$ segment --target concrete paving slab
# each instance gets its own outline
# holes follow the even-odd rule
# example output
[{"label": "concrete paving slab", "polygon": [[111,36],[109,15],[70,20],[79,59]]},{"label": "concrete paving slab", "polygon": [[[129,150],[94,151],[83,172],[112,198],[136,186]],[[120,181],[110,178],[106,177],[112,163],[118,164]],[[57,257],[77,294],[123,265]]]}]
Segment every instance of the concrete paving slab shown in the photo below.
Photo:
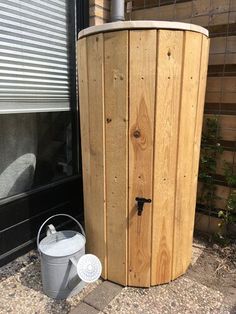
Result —
[{"label": "concrete paving slab", "polygon": [[93,292],[85,297],[84,302],[93,307],[101,311],[121,292],[122,288],[121,286],[108,281],[104,281],[99,287],[99,289],[94,289]]},{"label": "concrete paving slab", "polygon": [[70,312],[70,314],[96,314],[100,312],[98,310],[83,302],[79,304],[75,309]]}]

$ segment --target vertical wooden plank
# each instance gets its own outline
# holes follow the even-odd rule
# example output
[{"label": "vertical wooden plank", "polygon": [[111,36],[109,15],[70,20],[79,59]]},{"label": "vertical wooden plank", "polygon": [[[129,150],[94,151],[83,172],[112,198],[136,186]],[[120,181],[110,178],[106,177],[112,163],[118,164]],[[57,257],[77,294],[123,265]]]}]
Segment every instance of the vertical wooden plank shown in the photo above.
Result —
[{"label": "vertical wooden plank", "polygon": [[185,272],[189,264],[189,248],[191,245],[190,227],[194,218],[194,214],[193,209],[189,207],[190,205],[189,199],[194,196],[192,192],[192,176],[193,150],[198,97],[199,72],[201,60],[201,48],[202,36],[201,34],[187,31],[185,34],[182,86],[179,130],[178,153],[176,184],[175,222],[174,229],[173,261],[172,280]]},{"label": "vertical wooden plank", "polygon": [[78,68],[79,96],[80,102],[79,106],[80,118],[81,140],[82,165],[83,177],[84,202],[84,207],[88,209],[89,203],[90,187],[89,183],[90,169],[90,161],[89,138],[89,117],[88,94],[88,84],[87,61],[87,55],[86,38],[82,38],[84,39],[79,40],[77,44],[77,52]]},{"label": "vertical wooden plank", "polygon": [[103,55],[103,34],[99,34],[87,37],[87,57],[88,85],[88,100],[89,148],[90,159],[89,164],[89,173],[85,174],[89,177],[85,180],[89,180],[89,190],[84,192],[86,196],[87,202],[85,209],[85,222],[87,237],[87,251],[92,253],[98,256],[102,263],[103,269],[102,275],[106,280],[107,276],[106,261],[106,236],[105,187],[105,148],[104,115],[104,108]]},{"label": "vertical wooden plank", "polygon": [[206,86],[208,65],[209,50],[209,46],[210,40],[206,36],[202,35],[202,45],[200,67],[200,72],[198,86],[197,110],[196,115],[194,135],[193,150],[193,161],[192,165],[191,194],[189,208],[192,214],[192,220],[189,226],[189,242],[190,240],[188,256],[189,262],[191,262],[192,250],[192,244],[194,225],[194,221],[196,205],[197,193],[198,176],[199,162],[200,150],[202,127],[203,123],[204,107]]},{"label": "vertical wooden plank", "polygon": [[178,31],[160,30],[158,36],[157,69],[157,81],[155,131],[154,168],[153,215],[152,244],[152,253],[151,284],[153,285],[165,283],[171,281],[172,261],[173,231],[174,217],[175,197],[176,161],[177,157],[178,131],[181,81],[182,75],[183,31]]},{"label": "vertical wooden plank", "polygon": [[[123,285],[127,285],[127,230],[128,184],[128,31],[118,31],[104,34],[104,48],[105,66],[104,70],[105,80],[104,93],[105,97],[106,143],[106,182],[107,204],[107,267],[108,279],[115,282]],[[120,49],[115,49],[116,45]]]},{"label": "vertical wooden plank", "polygon": [[156,59],[156,30],[141,30],[137,31],[130,31],[130,51],[129,55],[130,67],[129,71],[130,81],[129,98],[130,96],[130,119],[129,134],[130,138],[129,145],[129,185],[130,189],[129,196],[129,276],[128,281],[129,285],[146,287],[150,286],[150,269],[151,247],[151,226],[152,204],[145,204],[143,212],[141,216],[137,216],[137,204],[135,200],[136,197],[143,197],[152,199],[152,176],[153,154],[153,136],[155,93]]}]

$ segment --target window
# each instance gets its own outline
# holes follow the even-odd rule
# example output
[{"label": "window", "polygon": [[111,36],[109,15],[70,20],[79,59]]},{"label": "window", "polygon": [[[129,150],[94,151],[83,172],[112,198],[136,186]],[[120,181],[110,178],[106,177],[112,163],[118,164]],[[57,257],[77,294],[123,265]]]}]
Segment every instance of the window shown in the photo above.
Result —
[{"label": "window", "polygon": [[40,186],[51,183],[74,174],[73,163],[73,157],[71,131],[71,116],[69,112],[55,112],[51,113],[38,113],[16,114],[0,115],[0,130],[1,134],[0,141],[0,198],[4,198],[27,191]]},{"label": "window", "polygon": [[76,138],[75,125],[76,87],[75,70],[75,2],[70,0],[5,0],[0,2],[0,135],[0,199],[31,190],[37,187],[48,184],[75,174],[76,148],[72,147],[72,138]]},{"label": "window", "polygon": [[71,44],[74,39],[74,22],[70,12],[73,5],[74,1],[64,0],[5,0],[0,2],[0,113],[38,112],[55,111],[62,111],[69,110],[71,93],[70,78],[74,70],[71,66]]}]

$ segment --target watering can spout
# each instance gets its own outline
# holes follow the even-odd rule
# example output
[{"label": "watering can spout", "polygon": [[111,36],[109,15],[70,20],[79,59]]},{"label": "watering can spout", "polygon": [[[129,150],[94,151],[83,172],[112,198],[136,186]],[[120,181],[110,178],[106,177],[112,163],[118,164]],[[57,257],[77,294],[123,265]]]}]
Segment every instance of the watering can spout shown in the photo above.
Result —
[{"label": "watering can spout", "polygon": [[72,262],[73,267],[76,267],[78,276],[80,279],[86,283],[90,283],[94,282],[100,278],[102,270],[102,266],[100,261],[95,255],[91,254],[85,254],[77,261],[74,257],[70,258],[71,264]]}]

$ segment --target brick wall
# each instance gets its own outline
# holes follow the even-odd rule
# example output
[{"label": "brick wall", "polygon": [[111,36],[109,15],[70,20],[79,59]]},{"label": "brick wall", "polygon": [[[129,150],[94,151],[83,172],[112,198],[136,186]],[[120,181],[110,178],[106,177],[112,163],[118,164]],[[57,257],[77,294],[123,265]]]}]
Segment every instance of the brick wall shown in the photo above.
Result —
[{"label": "brick wall", "polygon": [[90,22],[90,26],[99,25],[109,22],[110,14],[110,0],[89,0],[89,8]]}]

